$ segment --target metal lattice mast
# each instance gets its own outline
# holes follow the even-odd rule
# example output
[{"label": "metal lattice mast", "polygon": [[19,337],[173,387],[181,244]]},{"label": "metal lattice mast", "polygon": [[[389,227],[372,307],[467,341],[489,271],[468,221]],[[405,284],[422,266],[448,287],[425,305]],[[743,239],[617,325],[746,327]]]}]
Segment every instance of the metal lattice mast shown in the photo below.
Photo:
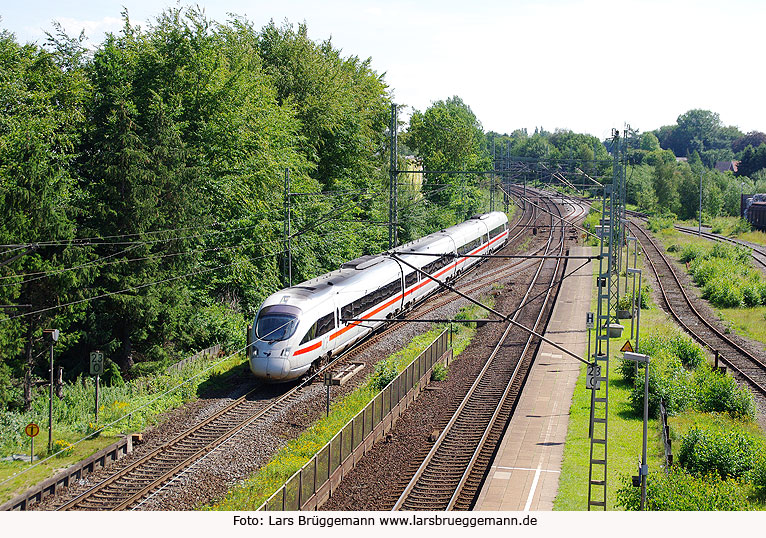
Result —
[{"label": "metal lattice mast", "polygon": [[589,433],[590,439],[588,489],[588,509],[599,508],[606,510],[607,505],[608,433],[608,389],[610,344],[609,335],[610,325],[616,318],[619,249],[615,247],[621,237],[622,201],[622,177],[619,160],[619,135],[615,133],[613,148],[613,175],[612,184],[606,184],[603,191],[599,267],[597,282],[596,352],[589,360],[590,364],[588,368],[591,379],[591,403]]}]

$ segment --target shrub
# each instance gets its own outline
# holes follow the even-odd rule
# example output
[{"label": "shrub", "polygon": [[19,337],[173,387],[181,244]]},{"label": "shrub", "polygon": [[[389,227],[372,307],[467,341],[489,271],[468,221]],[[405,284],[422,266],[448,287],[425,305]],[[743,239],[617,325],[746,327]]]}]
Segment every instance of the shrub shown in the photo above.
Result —
[{"label": "shrub", "polygon": [[698,258],[703,257],[707,250],[704,246],[694,243],[692,243],[685,246],[681,249],[680,259],[683,263],[690,262]]},{"label": "shrub", "polygon": [[694,425],[682,438],[681,446],[678,455],[678,464],[691,473],[703,476],[716,474],[722,478],[736,478],[743,477],[754,465],[760,447],[752,436],[742,431],[713,427],[703,428]]},{"label": "shrub", "polygon": [[[716,475],[702,477],[691,474],[675,466],[668,471],[651,472],[647,478],[647,498],[646,509],[654,511],[677,511],[750,510],[754,507],[747,498],[747,489],[738,481],[731,479],[722,479]],[[618,504],[628,510],[638,510],[640,506],[640,488],[633,487],[629,475],[623,479],[623,485],[617,492]]]},{"label": "shrub", "polygon": [[696,343],[688,337],[680,333],[671,338],[672,352],[678,357],[685,368],[690,369],[696,368],[705,361],[705,357],[703,349]]},{"label": "shrub", "polygon": [[718,218],[712,219],[711,228],[712,233],[717,234],[722,234],[727,227],[727,223],[726,219]]},{"label": "shrub", "polygon": [[672,228],[676,219],[676,215],[669,215],[665,216],[656,216],[648,218],[648,226],[651,231],[657,233],[664,229]]},{"label": "shrub", "polygon": [[766,457],[762,454],[755,465],[750,475],[751,480],[757,496],[762,500],[766,500]]},{"label": "shrub", "polygon": [[698,368],[695,374],[695,380],[697,384],[697,405],[700,410],[706,412],[725,412],[737,419],[755,419],[755,403],[751,392],[745,387],[739,387],[733,376],[717,373],[706,364]]},{"label": "shrub", "polygon": [[642,309],[649,309],[649,302],[651,295],[651,288],[648,284],[644,284],[641,288],[640,307]]},{"label": "shrub", "polygon": [[399,373],[395,363],[389,359],[376,363],[370,382],[371,387],[377,390],[382,390],[397,377],[398,373]]},{"label": "shrub", "polygon": [[[695,392],[690,374],[686,371],[678,358],[673,355],[660,355],[652,358],[649,368],[649,414],[655,417],[658,413],[660,398],[664,401],[668,414],[677,414],[695,402]],[[639,368],[638,373],[634,380],[634,384],[629,397],[630,406],[637,415],[641,415],[643,411],[644,399],[644,368]]]},{"label": "shrub", "polygon": [[433,366],[432,372],[431,379],[435,381],[443,381],[447,379],[448,373],[448,369],[443,363],[438,363]]},{"label": "shrub", "polygon": [[752,225],[744,219],[742,218],[737,220],[735,225],[731,233],[736,235],[746,233],[752,231]]}]

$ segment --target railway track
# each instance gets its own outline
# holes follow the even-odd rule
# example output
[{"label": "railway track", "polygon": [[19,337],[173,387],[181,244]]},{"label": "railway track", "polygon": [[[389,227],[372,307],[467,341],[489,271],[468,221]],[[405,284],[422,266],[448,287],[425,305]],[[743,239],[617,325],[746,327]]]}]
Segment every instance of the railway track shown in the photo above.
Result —
[{"label": "railway track", "polygon": [[[453,415],[442,430],[437,440],[393,506],[397,510],[433,510],[470,509],[495,449],[507,424],[532,360],[530,349],[537,341],[533,336],[524,334],[509,323],[475,381]],[[541,261],[521,303],[525,306],[518,309],[513,317],[515,322],[523,315],[537,331],[549,303],[550,296],[561,265],[561,259]],[[551,226],[546,252],[556,249],[561,253],[564,247],[564,236],[556,246],[553,241],[555,226]],[[541,286],[547,287],[545,296],[525,304],[534,291]],[[550,274],[550,283],[540,279],[545,267]],[[521,343],[523,347],[520,353],[510,351]]]},{"label": "railway track", "polygon": [[[311,377],[305,379],[286,393],[275,395],[276,391],[285,390],[271,385],[259,385],[196,426],[180,434],[127,466],[100,483],[58,507],[57,510],[123,510],[135,505],[158,489],[164,484],[245,428],[257,421],[268,417],[288,406],[327,369],[352,359],[356,355],[404,324],[400,323],[391,326],[337,359]],[[483,274],[479,280],[471,283],[469,293],[488,285],[501,275],[508,275],[508,269],[501,271],[491,271]],[[520,229],[505,248],[511,247],[514,240],[522,236],[534,217],[530,212],[526,225],[520,225],[527,216],[522,214],[513,227]],[[413,312],[414,316],[421,317],[453,300],[451,296],[425,308],[420,308]],[[465,273],[461,278],[472,273]]]},{"label": "railway track", "polygon": [[721,359],[755,390],[766,397],[766,363],[762,357],[757,357],[729,338],[709,321],[695,308],[680,281],[671,263],[651,236],[640,226],[631,221],[631,226],[637,236],[651,268],[659,284],[664,308],[690,335],[703,345],[714,351],[718,351]]}]

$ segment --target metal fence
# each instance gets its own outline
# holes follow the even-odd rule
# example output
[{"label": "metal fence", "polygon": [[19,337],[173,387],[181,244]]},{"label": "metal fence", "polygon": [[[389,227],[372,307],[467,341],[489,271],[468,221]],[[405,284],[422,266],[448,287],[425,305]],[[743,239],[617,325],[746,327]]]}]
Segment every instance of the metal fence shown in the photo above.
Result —
[{"label": "metal fence", "polygon": [[313,457],[261,506],[258,510],[281,511],[313,510],[321,506],[338,486],[344,475],[351,471],[375,442],[387,433],[401,414],[430,380],[430,375],[434,364],[444,359],[448,361],[451,354],[449,331],[445,329],[420,355],[353,418]]},{"label": "metal fence", "polygon": [[672,446],[670,436],[667,410],[661,398],[660,403],[660,415],[664,448],[666,467],[672,466],[673,462]]},{"label": "metal fence", "polygon": [[222,349],[221,343],[200,351],[189,357],[171,365],[166,370],[166,372],[179,371],[188,364],[199,359],[218,357]]}]

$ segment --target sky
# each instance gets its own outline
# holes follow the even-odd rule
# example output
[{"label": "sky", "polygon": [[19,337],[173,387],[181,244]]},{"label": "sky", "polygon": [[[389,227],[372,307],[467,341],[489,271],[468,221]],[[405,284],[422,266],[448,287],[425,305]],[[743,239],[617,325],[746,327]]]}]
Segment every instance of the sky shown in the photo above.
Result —
[{"label": "sky", "polygon": [[[457,95],[471,107],[485,129],[507,134],[518,128],[570,129],[606,139],[613,128],[623,129],[626,124],[642,132],[675,123],[677,116],[696,107],[717,112],[725,125],[734,125],[744,132],[755,130],[766,131],[766,110],[762,97],[766,73],[762,68],[763,26],[766,21],[766,3],[762,0],[467,0],[323,0],[217,0],[200,0],[196,3],[214,20],[225,23],[229,13],[245,16],[259,27],[272,21],[306,22],[312,40],[331,39],[345,56],[371,57],[373,69],[384,74],[396,103],[407,106],[400,117],[407,118],[412,109],[424,110],[433,102]],[[147,0],[28,0],[21,2],[4,1],[0,8],[0,27],[15,34],[18,41],[43,43],[55,19],[73,36],[84,29],[93,48],[103,40],[104,32],[120,32],[122,7],[126,6],[132,23],[145,26],[167,6],[190,5],[189,1]]]}]

